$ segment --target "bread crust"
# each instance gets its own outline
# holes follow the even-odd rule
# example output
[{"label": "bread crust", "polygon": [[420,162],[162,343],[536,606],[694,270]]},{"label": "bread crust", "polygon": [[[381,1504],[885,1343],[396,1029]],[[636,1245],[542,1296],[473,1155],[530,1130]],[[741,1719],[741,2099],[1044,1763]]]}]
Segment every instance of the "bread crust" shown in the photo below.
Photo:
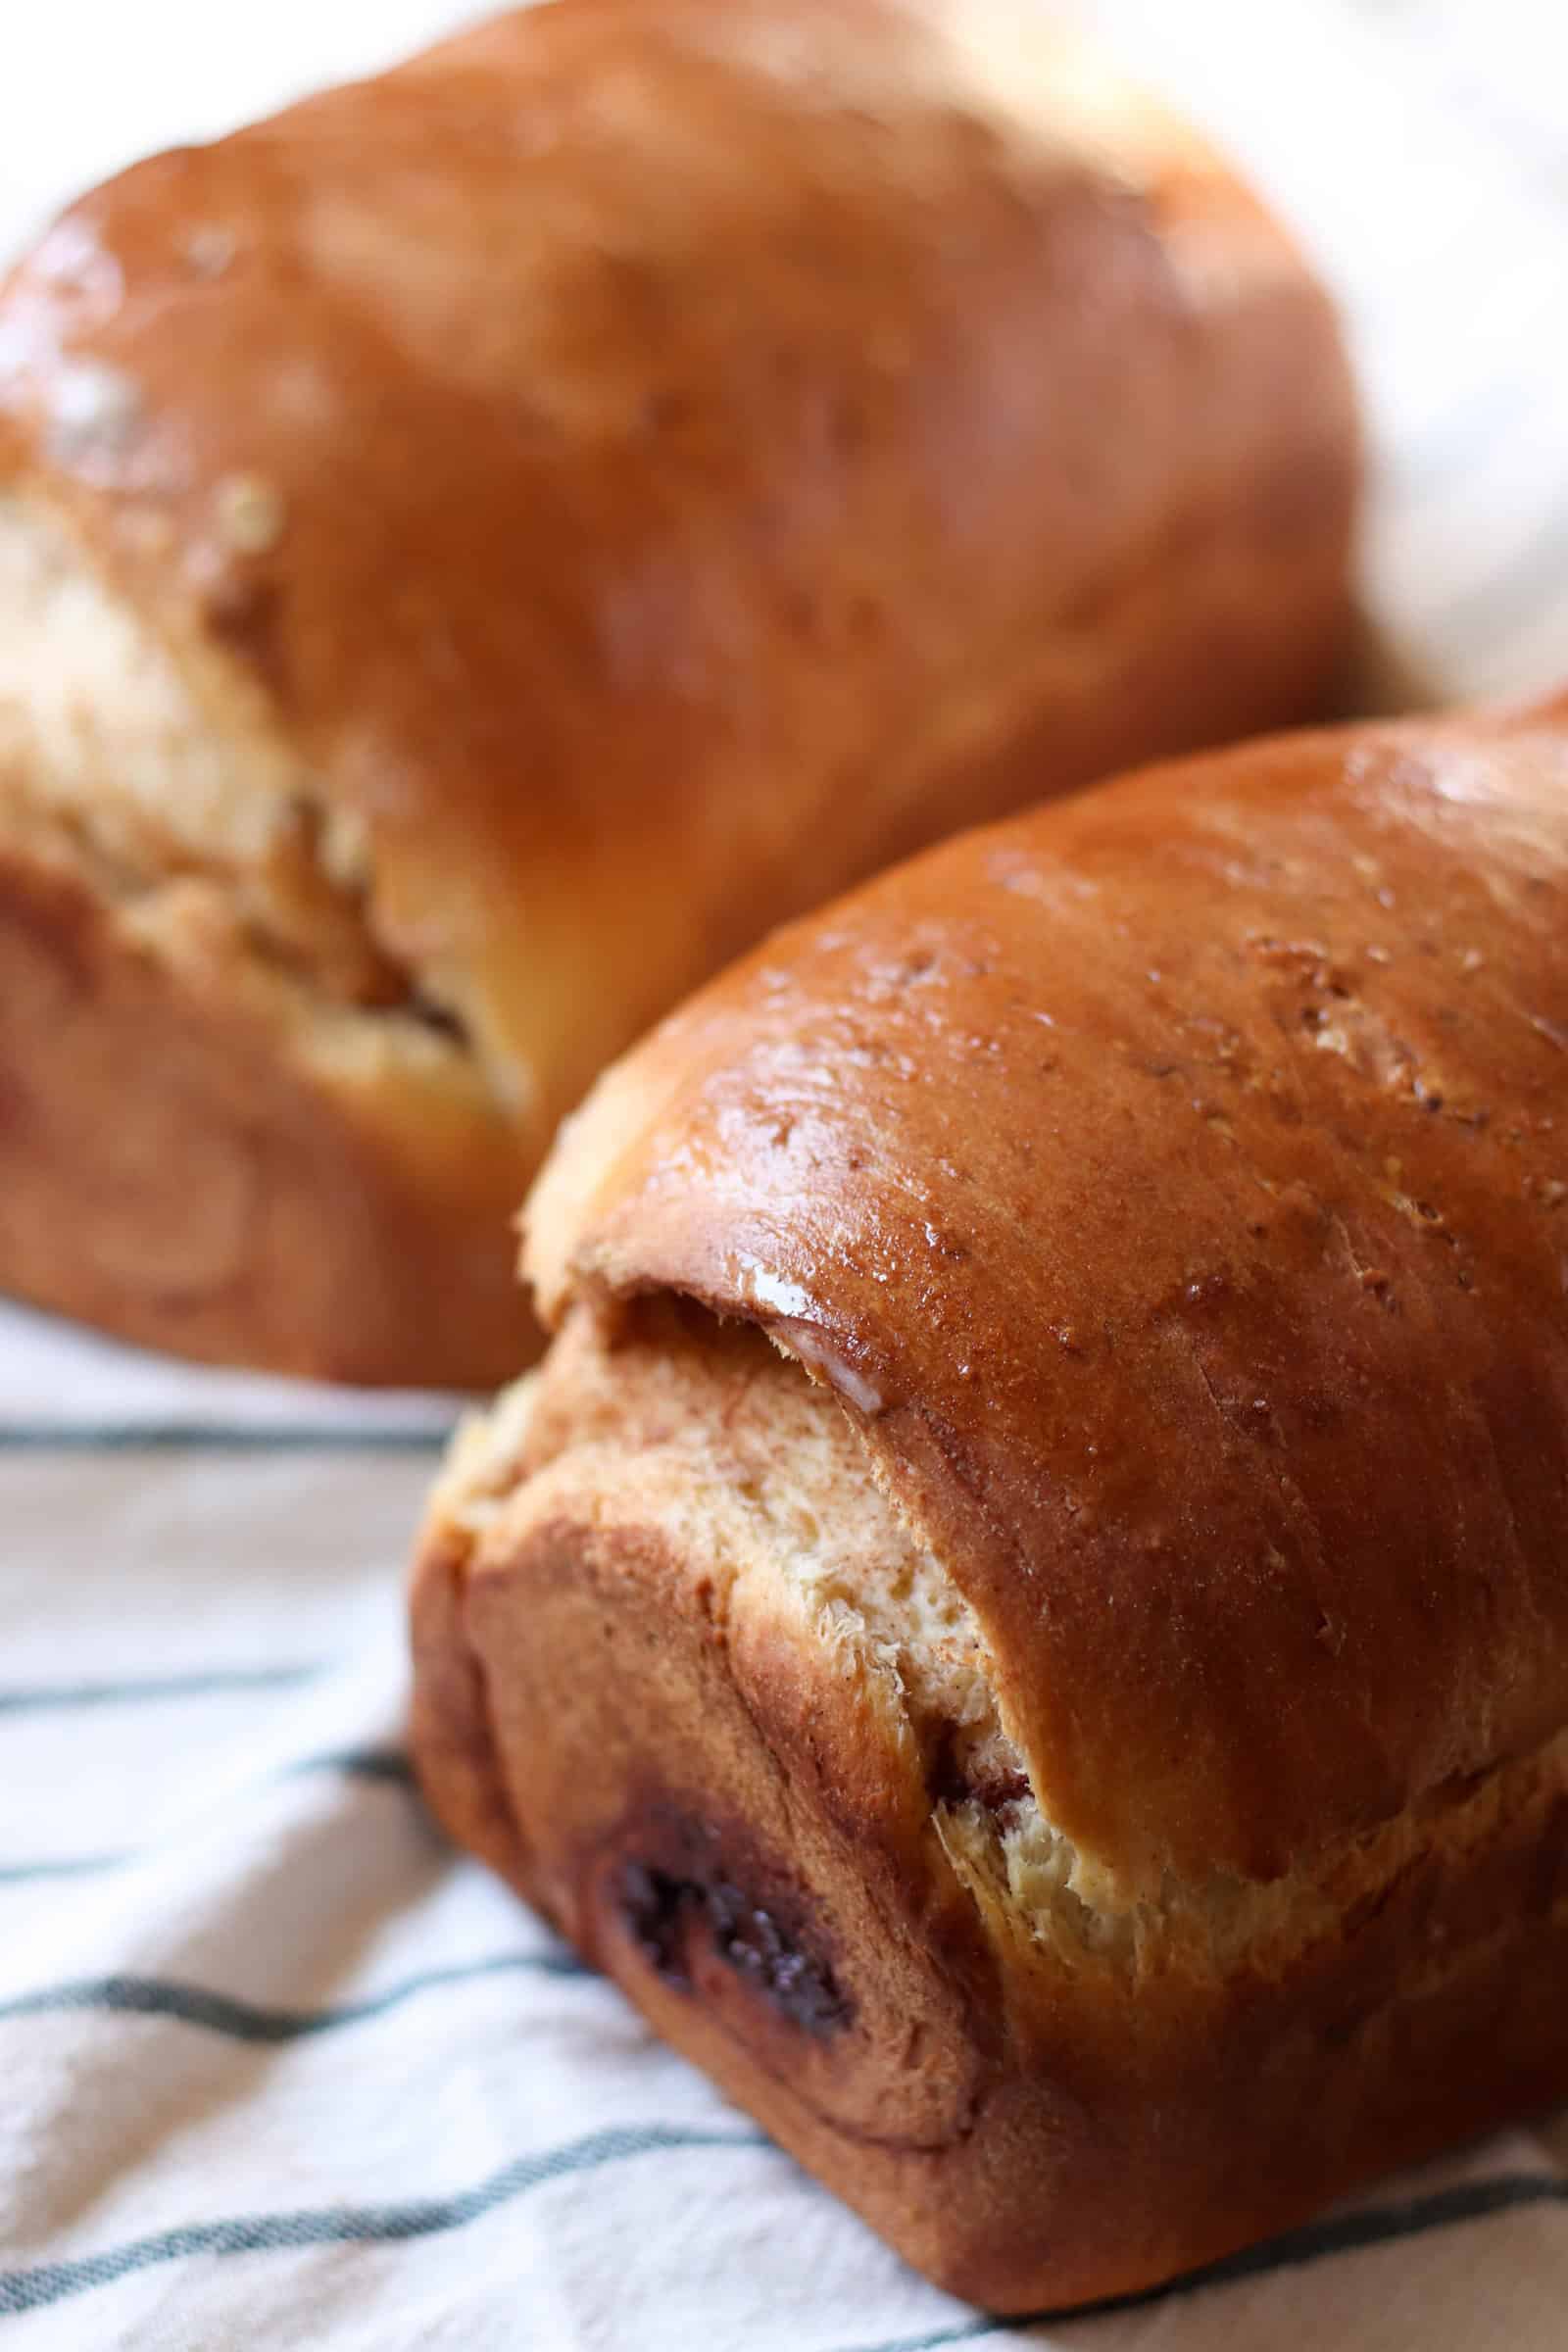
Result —
[{"label": "bread crust", "polygon": [[[648,2016],[923,2271],[1003,2312],[1132,2292],[1285,2226],[1372,2174],[1568,2092],[1568,1337],[1561,1218],[1568,1213],[1568,724],[1561,709],[1295,737],[1142,776],[948,845],[772,940],[666,1023],[604,1080],[566,1132],[530,1204],[528,1257],[557,1339],[528,1411],[458,1463],[436,1499],[415,1592],[416,1751],[433,1805],[622,1984]],[[861,1601],[878,1574],[874,1510],[938,1562],[1026,1785],[965,1772],[915,1699],[934,1638],[912,1616],[898,1644],[804,1600],[788,1525],[765,1544],[767,1455],[737,1368],[743,1345],[769,1359],[768,1414],[795,1412],[778,1381],[810,1382],[850,1451],[810,1509]],[[1028,1877],[1016,1823],[1033,1806],[1056,1875]],[[777,1461],[808,1458],[799,1420],[778,1419]]]},{"label": "bread crust", "polygon": [[[940,833],[1141,757],[1304,714],[1322,693],[1343,635],[1357,437],[1346,363],[1328,302],[1271,220],[1197,140],[1044,30],[1013,59],[986,44],[987,10],[832,0],[568,0],[501,19],[371,81],[327,93],[215,144],[152,158],[79,201],[0,292],[0,483],[69,532],[86,567],[167,652],[216,740],[260,746],[351,866],[372,946],[457,1021],[514,1134],[517,1195],[555,1124],[612,1052],[763,927]],[[74,1279],[59,1236],[57,1303],[149,1337],[157,1308]],[[223,1345],[265,1360],[269,1331],[230,1313]]]}]

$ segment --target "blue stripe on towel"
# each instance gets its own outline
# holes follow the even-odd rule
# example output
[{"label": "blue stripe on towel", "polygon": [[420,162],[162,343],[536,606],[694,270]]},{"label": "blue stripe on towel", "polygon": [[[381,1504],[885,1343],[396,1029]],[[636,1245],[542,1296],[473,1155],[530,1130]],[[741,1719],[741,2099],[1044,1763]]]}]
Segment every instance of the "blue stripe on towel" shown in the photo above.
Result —
[{"label": "blue stripe on towel", "polygon": [[463,2229],[506,2202],[551,2182],[648,2155],[712,2148],[759,2149],[768,2144],[757,2131],[675,2129],[657,2125],[607,2130],[547,2151],[516,2159],[469,2189],[447,2195],[368,2206],[340,2205],[188,2224],[87,2256],[0,2274],[0,2317],[18,2316],[161,2265],[204,2255],[223,2257],[355,2242],[397,2243]]},{"label": "blue stripe on towel", "polygon": [[514,1974],[603,1982],[567,1949],[511,1953],[425,1971],[402,1980],[380,1993],[358,2000],[307,2009],[262,2004],[178,1982],[122,1975],[63,1982],[0,2001],[0,2026],[10,2020],[61,2013],[147,2017],[172,2021],[246,2043],[276,2045],[311,2038],[379,2018],[430,1991]]}]

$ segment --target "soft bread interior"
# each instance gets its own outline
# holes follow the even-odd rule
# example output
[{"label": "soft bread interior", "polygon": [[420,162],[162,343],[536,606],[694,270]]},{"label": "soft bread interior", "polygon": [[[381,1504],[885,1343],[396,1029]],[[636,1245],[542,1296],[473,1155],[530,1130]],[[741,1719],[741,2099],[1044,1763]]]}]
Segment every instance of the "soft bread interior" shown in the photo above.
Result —
[{"label": "soft bread interior", "polygon": [[[1156,1900],[1130,1894],[1105,1860],[1080,1851],[1051,1819],[1050,1799],[1012,1737],[997,1696],[984,1631],[945,1564],[898,1515],[872,1475],[854,1410],[753,1327],[721,1323],[685,1303],[662,1298],[605,1311],[575,1307],[545,1367],[460,1435],[433,1501],[432,1525],[475,1561],[515,1542],[532,1494],[556,1523],[577,1514],[590,1527],[612,1499],[617,1519],[654,1527],[673,1553],[743,1585],[796,1638],[811,1643],[824,1696],[846,1678],[874,1690],[930,1801],[936,1834],[994,1936],[1070,1968],[1214,1979],[1245,1965],[1274,1975],[1317,1943],[1337,1940],[1415,1864],[1458,1869],[1507,1823],[1558,1803],[1568,1784],[1568,1736],[1301,1860],[1295,1872],[1266,1883],[1216,1873],[1199,1884],[1167,1875]],[[1439,1974],[1456,1955],[1434,1949],[1431,1966]]]},{"label": "soft bread interior", "polygon": [[476,1092],[477,1072],[461,1020],[389,952],[369,917],[368,858],[358,827],[324,801],[305,768],[226,673],[195,681],[160,641],[90,570],[56,517],[33,501],[0,494],[0,839],[86,880],[141,947],[182,968],[225,966],[246,997],[287,1019],[299,1051],[339,1079],[387,1077],[390,1062],[420,1084]]},{"label": "soft bread interior", "polygon": [[530,1377],[509,1392],[490,1417],[469,1424],[443,1480],[437,1504],[475,1534],[491,1523],[519,1478],[570,1460],[574,1480],[641,1490],[667,1524],[673,1494],[684,1549],[705,1545],[716,1511],[731,1535],[737,1574],[775,1582],[792,1596],[828,1656],[851,1656],[869,1669],[953,1795],[979,1787],[1000,1803],[1026,1788],[1018,1757],[1000,1723],[974,1616],[936,1556],[902,1526],[867,1477],[863,1454],[835,1397],[749,1326],[726,1325],[663,1299],[641,1309],[614,1344],[590,1315],[574,1318],[545,1383]]}]

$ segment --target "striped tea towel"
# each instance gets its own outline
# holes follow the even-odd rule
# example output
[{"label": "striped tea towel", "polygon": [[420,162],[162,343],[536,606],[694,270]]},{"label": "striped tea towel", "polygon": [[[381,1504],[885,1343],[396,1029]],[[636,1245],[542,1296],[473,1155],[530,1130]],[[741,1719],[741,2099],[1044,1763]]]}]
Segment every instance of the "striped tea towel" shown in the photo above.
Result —
[{"label": "striped tea towel", "polygon": [[[450,1409],[440,1398],[357,1398],[156,1363],[0,1308],[0,2352],[205,2352],[305,2346],[331,2352],[894,2352],[1015,2342],[1119,2352],[1561,2352],[1568,2343],[1568,2121],[1512,2132],[1396,2180],[1207,2277],[1093,2316],[1000,2328],[908,2275],[478,1869],[450,1855],[418,1810],[405,1758],[400,1565]],[[1297,219],[1348,304],[1371,404],[1378,471],[1367,596],[1393,668],[1440,693],[1515,693],[1568,677],[1568,129],[1559,13],[1544,0],[1390,0],[1358,17],[1335,0],[1083,0],[1083,11],[1224,136]],[[199,9],[187,0],[54,0],[12,33],[0,104],[0,239],[19,237],[51,200],[146,144],[214,130],[327,75],[376,64],[461,14],[437,0],[276,0],[264,12]]]}]

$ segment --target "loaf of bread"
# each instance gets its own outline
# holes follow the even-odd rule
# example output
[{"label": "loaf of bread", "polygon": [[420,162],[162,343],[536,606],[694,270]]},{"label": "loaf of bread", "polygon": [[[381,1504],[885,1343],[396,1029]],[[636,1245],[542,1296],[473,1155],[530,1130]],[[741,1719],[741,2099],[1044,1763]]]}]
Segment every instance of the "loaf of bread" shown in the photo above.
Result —
[{"label": "loaf of bread", "polygon": [[1200,143],[1031,16],[966,0],[556,0],[207,147],[155,157],[82,200],[17,268],[0,295],[0,1288],[187,1353],[366,1379],[499,1380],[527,1343],[509,1222],[557,1122],[612,1052],[768,925],[944,832],[1127,761],[1301,715],[1320,694],[1344,618],[1356,435],[1332,311],[1283,234]]},{"label": "loaf of bread", "polygon": [[604,1078],[558,1146],[530,1204],[528,1262],[556,1339],[543,1366],[461,1442],[433,1500],[415,1587],[417,1757],[433,1806],[787,2147],[936,2280],[1004,2312],[1137,2290],[1279,2228],[1370,2174],[1568,2089],[1568,702],[1554,711],[1307,734],[1164,767],[947,844],[773,939],[696,998]]}]

